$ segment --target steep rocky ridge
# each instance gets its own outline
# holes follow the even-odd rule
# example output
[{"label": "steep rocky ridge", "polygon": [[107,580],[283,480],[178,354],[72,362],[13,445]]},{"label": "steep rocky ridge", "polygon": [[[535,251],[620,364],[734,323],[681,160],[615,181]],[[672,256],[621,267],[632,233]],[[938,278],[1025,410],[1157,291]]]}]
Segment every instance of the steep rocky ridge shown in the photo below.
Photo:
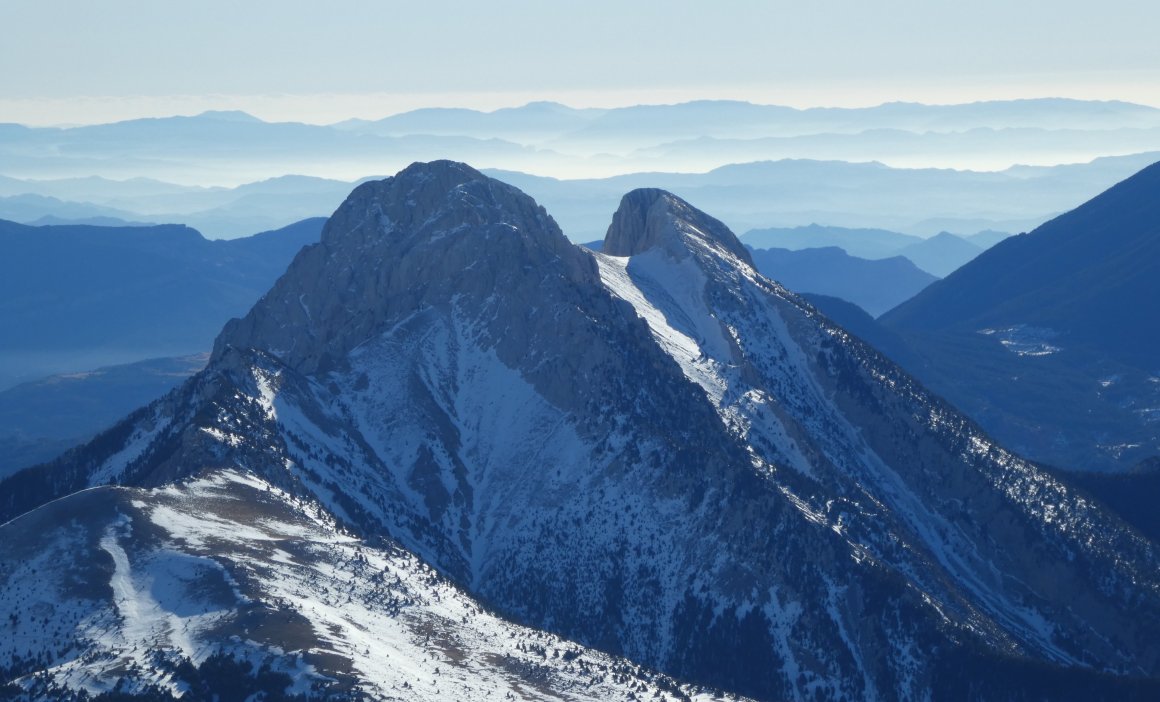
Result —
[{"label": "steep rocky ridge", "polygon": [[703,244],[722,248],[745,263],[752,265],[749,251],[723,223],[690,206],[684,201],[658,189],[643,188],[634,190],[624,196],[614,216],[600,251],[611,256],[630,256],[655,247],[662,248],[674,256],[683,256],[686,251],[685,240],[691,238]]}]

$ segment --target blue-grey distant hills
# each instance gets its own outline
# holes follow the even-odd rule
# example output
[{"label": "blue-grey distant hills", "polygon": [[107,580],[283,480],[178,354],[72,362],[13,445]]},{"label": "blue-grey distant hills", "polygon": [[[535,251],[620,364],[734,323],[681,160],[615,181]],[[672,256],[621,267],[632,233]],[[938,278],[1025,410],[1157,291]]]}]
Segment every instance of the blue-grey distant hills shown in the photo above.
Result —
[{"label": "blue-grey distant hills", "polygon": [[593,115],[582,135],[590,139],[610,139],[629,134],[649,135],[653,138],[679,139],[700,136],[725,138],[804,135],[821,133],[848,134],[870,129],[895,129],[916,132],[953,132],[974,128],[1111,129],[1127,127],[1144,128],[1156,126],[1160,111],[1150,107],[1121,102],[1105,102],[1059,99],[1023,100],[982,102],[954,105],[929,105],[897,102],[864,108],[816,108],[800,109],[735,101],[697,101],[673,105],[645,105],[620,108]]},{"label": "blue-grey distant hills", "polygon": [[756,268],[763,274],[777,281],[794,292],[833,296],[853,303],[873,316],[879,315],[913,296],[937,279],[902,256],[871,260],[855,257],[836,247],[824,247],[793,251],[786,249],[749,249]]},{"label": "blue-grey distant hills", "polygon": [[926,383],[978,420],[1001,441],[1029,456],[1070,470],[1125,470],[1160,453],[1160,313],[1155,302],[1160,299],[1160,163],[1148,167],[1090,201],[1028,233],[1002,241],[955,272],[881,317],[881,323],[903,337],[924,361],[909,368]]},{"label": "blue-grey distant hills", "polygon": [[950,132],[915,132],[898,129],[867,129],[853,133],[829,133],[751,138],[718,138],[702,136],[669,142],[634,151],[631,155],[638,160],[666,164],[682,164],[691,169],[711,168],[723,163],[794,158],[855,161],[882,161],[898,166],[936,166],[956,164],[961,168],[990,169],[1021,163],[1086,161],[1096,155],[1123,154],[1160,149],[1160,127],[1098,130],[982,127]]},{"label": "blue-grey distant hills", "polygon": [[96,175],[117,180],[142,177],[191,183],[234,183],[264,179],[288,173],[372,175],[430,154],[473,154],[481,161],[532,170],[562,159],[540,149],[495,138],[481,139],[464,136],[434,136],[422,133],[396,137],[359,134],[327,126],[266,122],[242,113],[207,112],[200,115],[139,119],[107,124],[60,128],[0,124],[0,158],[5,176],[41,179],[72,178]]},{"label": "blue-grey distant hills", "polygon": [[943,277],[975,257],[989,246],[1008,235],[993,231],[980,232],[974,235],[960,236],[945,232],[926,238],[879,229],[856,229],[812,224],[804,227],[754,229],[743,235],[742,240],[750,246],[796,250],[827,247],[837,247],[853,256],[873,260],[901,256],[933,276]]},{"label": "blue-grey distant hills", "polygon": [[945,277],[980,254],[984,248],[963,237],[947,232],[941,232],[934,236],[908,245],[898,251],[897,255],[903,256],[922,269],[938,277]]},{"label": "blue-grey distant hills", "polygon": [[0,220],[0,330],[0,388],[54,373],[87,370],[100,366],[206,351],[223,322],[246,311],[285,269],[292,258],[304,245],[317,241],[324,219],[309,219],[279,230],[230,241],[209,241],[192,228],[176,225],[141,227],[49,226],[33,227]]},{"label": "blue-grey distant hills", "polygon": [[[32,192],[26,192],[9,196],[0,196],[0,219],[17,222],[30,223],[49,218],[64,220],[89,220],[102,219],[108,221],[132,221],[137,215],[128,211],[86,202],[69,201]],[[29,185],[30,190],[37,186]]]},{"label": "blue-grey distant hills", "polygon": [[462,108],[421,108],[376,120],[354,119],[335,124],[336,128],[355,133],[383,136],[401,136],[420,134],[482,138],[504,138],[516,141],[535,141],[557,138],[574,131],[583,129],[606,114],[617,110],[593,109],[579,109],[548,101],[537,101],[519,107],[503,108],[488,112]]},{"label": "blue-grey distant hills", "polygon": [[0,218],[28,224],[93,224],[108,226],[130,223],[184,223],[213,239],[246,236],[258,231],[270,231],[307,218],[328,216],[354,185],[346,181],[295,175],[288,175],[233,187],[204,187],[184,186],[141,178],[125,181],[94,177],[42,181],[0,178]]},{"label": "blue-grey distant hills", "polygon": [[1046,130],[1076,129],[1093,131],[1126,128],[1144,129],[1160,125],[1160,110],[1126,102],[1059,99],[1029,99],[949,105],[929,105],[897,102],[862,108],[796,108],[727,100],[703,100],[664,105],[640,105],[609,109],[577,109],[551,102],[536,102],[520,107],[485,112],[466,109],[424,108],[376,120],[351,120],[334,126],[359,133],[395,136],[420,133],[482,137],[503,135],[512,138],[533,134],[543,138],[604,143],[707,137],[726,138],[752,138],[760,136],[796,136],[822,133],[853,134],[870,129],[891,129],[915,132],[953,133],[973,129],[1036,128]]},{"label": "blue-grey distant hills", "polygon": [[998,169],[1019,164],[1083,163],[1097,157],[1160,151],[1160,109],[1126,103],[1065,100],[1027,100],[940,106],[896,103],[861,109],[798,109],[727,101],[699,101],[670,105],[643,105],[603,110],[578,110],[550,102],[486,112],[456,109],[425,109],[373,121],[353,120],[334,125],[268,122],[240,112],[217,112],[64,128],[0,124],[0,176],[40,179],[103,177],[120,180],[142,177],[193,184],[235,184],[295,173],[351,181],[431,158],[469,158],[485,167],[565,178],[602,177],[635,172],[699,172],[738,162],[796,159],[886,163],[898,167]]},{"label": "blue-grey distant hills", "polygon": [[511,172],[486,171],[520,187],[546,206],[574,242],[601,239],[606,228],[605,213],[616,206],[622,193],[637,187],[662,187],[683,197],[703,202],[735,231],[774,227],[794,227],[816,222],[838,227],[882,229],[926,237],[945,231],[962,235],[987,230],[1010,232],[1029,231],[1047,219],[1095,195],[1160,158],[1160,154],[1142,154],[1125,157],[1112,157],[1077,166],[1021,169],[1016,173],[892,168],[876,163],[855,163],[794,160],[734,164],[702,173],[636,173],[609,178],[564,180]]},{"label": "blue-grey distant hills", "polygon": [[448,137],[497,138],[545,149],[560,156],[587,157],[590,163],[623,165],[620,170],[706,170],[730,163],[798,158],[819,160],[882,161],[901,166],[932,166],[956,164],[960,167],[996,168],[996,164],[1087,161],[1099,155],[1122,154],[1160,149],[1160,113],[1153,108],[1125,103],[1066,100],[1022,100],[939,106],[899,103],[852,109],[800,109],[735,101],[704,100],[668,105],[641,105],[610,109],[576,109],[546,101],[488,112],[462,109],[427,108],[375,120],[349,120],[334,127],[369,136],[397,138],[417,134]]},{"label": "blue-grey distant hills", "polygon": [[[637,173],[609,178],[563,180],[524,173],[489,171],[533,194],[547,205],[572,241],[594,241],[604,235],[607,215],[625,190],[656,185],[712,205],[715,212],[736,231],[796,227],[819,221],[833,227],[876,228],[926,237],[945,231],[965,236],[984,230],[1004,232],[1029,231],[1049,217],[1095,195],[1159,158],[1160,153],[1101,159],[1078,165],[1010,169],[1002,172],[976,172],[941,169],[897,169],[878,164],[807,161],[782,161],[731,165],[703,173]],[[140,178],[121,181],[98,177],[39,180],[0,177],[0,218],[31,223],[47,216],[70,220],[109,218],[153,223],[182,222],[213,238],[229,238],[277,228],[308,217],[329,215],[357,181],[296,175],[277,177],[235,187],[196,187]],[[897,255],[897,250],[874,253],[847,248],[851,254],[866,257]],[[800,248],[787,244],[757,243],[759,247]],[[836,241],[817,245],[844,245]]]},{"label": "blue-grey distant hills", "polygon": [[869,259],[879,259],[895,255],[908,246],[923,242],[922,237],[882,229],[862,228],[849,228],[816,224],[794,227],[773,227],[751,230],[740,236],[743,242],[754,248],[782,248],[792,250],[827,247],[838,247],[853,256]]}]

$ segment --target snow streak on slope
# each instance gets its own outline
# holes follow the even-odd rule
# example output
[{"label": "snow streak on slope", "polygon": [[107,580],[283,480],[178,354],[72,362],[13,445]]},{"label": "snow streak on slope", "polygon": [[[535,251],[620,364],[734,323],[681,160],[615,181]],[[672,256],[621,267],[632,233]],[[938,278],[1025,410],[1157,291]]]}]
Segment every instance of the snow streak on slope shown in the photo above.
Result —
[{"label": "snow streak on slope", "polygon": [[[670,622],[648,637],[636,626],[618,633],[639,651],[664,652],[672,648],[672,618],[688,583],[679,575],[680,561],[655,556],[678,549],[672,527],[687,516],[684,502],[669,497],[650,501],[640,490],[608,479],[613,459],[627,448],[629,437],[613,432],[598,443],[579,436],[572,416],[545,401],[520,373],[498,360],[493,350],[483,349],[478,326],[454,309],[449,315],[430,308],[417,313],[352,352],[348,367],[303,391],[282,386],[272,403],[281,430],[289,437],[286,467],[324,501],[330,512],[367,522],[407,539],[410,548],[427,562],[435,562],[485,595],[521,587],[535,598],[542,584],[520,572],[541,562],[568,573],[538,572],[535,577],[563,579],[552,587],[568,588],[573,616],[599,619],[605,590],[597,584],[616,576],[628,582],[621,598],[631,621]],[[642,456],[655,456],[666,449],[644,441],[631,444]],[[620,554],[640,565],[615,564],[608,554]],[[258,386],[278,385],[264,370]],[[613,424],[625,425],[625,417],[612,417]],[[713,547],[706,538],[705,559]],[[648,585],[633,587],[638,577]],[[359,486],[339,492],[336,486]]]},{"label": "snow streak on slope", "polygon": [[[723,424],[753,447],[755,463],[811,522],[824,524],[847,540],[853,559],[869,558],[902,572],[932,606],[1001,648],[1014,651],[1033,650],[1048,659],[1077,666],[1089,656],[1085,648],[1061,633],[1064,627],[1084,624],[1045,601],[1037,590],[1047,584],[1022,582],[1003,570],[1009,565],[989,555],[995,537],[976,532],[932,505],[932,492],[913,476],[914,469],[930,472],[923,460],[883,452],[883,443],[871,447],[866,438],[884,430],[867,431],[874,419],[859,414],[866,391],[852,399],[828,377],[828,365],[845,367],[858,344],[725,250],[677,223],[665,244],[625,258],[596,254],[605,286],[631,304],[650,327],[654,338],[712,398]],[[1008,466],[1004,473],[1022,475],[1015,493],[987,473],[966,480],[976,491],[986,483],[999,487],[1023,509],[1032,508],[1037,484],[1045,484],[1030,467],[980,447],[967,455],[987,458],[979,467]],[[879,373],[872,393],[886,392],[878,402],[898,404],[897,392],[912,404],[905,412],[927,413],[932,400],[907,391],[907,381],[873,370],[877,361],[863,350],[863,367]],[[1054,519],[1083,520],[1084,504],[1071,499],[1074,509],[1047,514],[1042,526],[1055,532]],[[1116,651],[1120,645],[1097,637],[1098,645]],[[1131,549],[1150,560],[1149,552],[1138,543]],[[974,436],[972,445],[991,446],[982,437]],[[854,426],[851,415],[866,420],[863,427]],[[792,466],[801,477],[777,470]],[[925,416],[919,421],[938,431]],[[844,626],[835,612],[834,624]]]},{"label": "snow streak on slope", "polygon": [[743,392],[735,391],[740,379],[731,341],[725,337],[726,330],[707,307],[704,299],[706,276],[692,256],[676,262],[658,248],[633,257],[618,257],[596,254],[602,281],[614,295],[628,302],[648,324],[655,340],[679,365],[686,376],[702,388],[728,425],[750,443],[761,443],[770,448],[777,447],[776,455],[780,463],[810,474],[810,464],[770,407],[768,395],[759,389],[750,388]]},{"label": "snow streak on slope", "polygon": [[[329,376],[330,389],[314,385],[307,399],[288,393],[277,394],[272,405],[280,423],[294,440],[290,448],[293,471],[322,495],[333,494],[327,505],[341,515],[349,511],[329,486],[358,485],[358,491],[347,491],[342,498],[356,502],[358,511],[391,529],[420,527],[399,522],[420,514],[421,521],[455,535],[457,570],[470,582],[479,583],[487,553],[482,549],[501,546],[513,536],[504,530],[529,505],[558,503],[561,496],[552,494],[586,471],[591,448],[580,439],[567,416],[544,401],[520,374],[500,362],[493,351],[481,349],[473,325],[454,312],[445,316],[430,308],[417,313],[351,353],[349,371]],[[548,478],[533,495],[534,481],[520,478],[529,469]],[[336,421],[324,422],[302,410],[302,406],[319,407]],[[341,433],[328,433],[325,427],[341,427]]]},{"label": "snow streak on slope", "polygon": [[[186,690],[177,663],[186,658],[196,665],[218,650],[271,666],[293,680],[287,692],[301,694],[358,683],[356,689],[375,699],[438,700],[493,700],[511,695],[524,700],[603,700],[635,693],[648,699],[684,695],[708,700],[710,695],[551,635],[513,625],[495,617],[412,556],[392,546],[374,548],[340,531],[317,506],[301,502],[248,473],[222,471],[155,491],[101,489],[90,493],[87,525],[56,526],[45,539],[56,551],[56,563],[38,561],[45,587],[38,592],[19,591],[20,582],[4,581],[0,603],[21,610],[0,611],[7,621],[33,616],[39,621],[17,625],[17,635],[0,640],[0,656],[7,660],[27,649],[40,653],[47,675],[61,685],[94,693],[109,690],[122,678],[121,689],[132,691],[154,683],[178,696]],[[112,560],[111,572],[91,562],[94,546]],[[20,566],[6,547],[0,551],[5,572]],[[94,579],[83,594],[75,588],[77,577]],[[18,680],[32,691],[39,689],[31,677]],[[101,596],[101,581],[112,596]]]}]

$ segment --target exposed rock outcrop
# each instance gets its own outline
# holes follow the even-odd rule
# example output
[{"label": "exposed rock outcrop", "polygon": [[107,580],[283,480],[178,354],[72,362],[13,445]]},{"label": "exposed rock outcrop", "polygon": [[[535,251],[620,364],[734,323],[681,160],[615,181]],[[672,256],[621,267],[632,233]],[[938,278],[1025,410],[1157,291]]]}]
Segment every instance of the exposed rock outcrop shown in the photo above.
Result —
[{"label": "exposed rock outcrop", "polygon": [[611,256],[632,256],[658,246],[673,255],[688,256],[688,241],[697,242],[701,247],[713,251],[726,251],[746,263],[753,265],[749,252],[723,223],[694,208],[679,198],[663,190],[644,188],[631,191],[623,197],[606,235],[601,252]]}]

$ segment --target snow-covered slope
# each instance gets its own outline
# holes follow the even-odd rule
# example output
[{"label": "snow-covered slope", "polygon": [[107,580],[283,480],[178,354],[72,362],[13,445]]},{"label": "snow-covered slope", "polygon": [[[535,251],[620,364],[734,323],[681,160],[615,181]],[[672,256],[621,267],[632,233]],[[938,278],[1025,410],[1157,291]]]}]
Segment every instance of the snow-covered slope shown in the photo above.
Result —
[{"label": "snow-covered slope", "polygon": [[249,473],[221,469],[157,489],[99,488],[74,494],[0,527],[0,602],[0,658],[15,686],[34,696],[54,698],[69,689],[98,694],[115,689],[133,694],[197,695],[217,691],[210,670],[223,668],[222,658],[266,672],[254,690],[340,699],[469,700],[602,700],[627,698],[710,699],[710,694],[561,638],[502,620],[413,556],[389,541],[370,544],[340,529],[319,505],[303,502]]},{"label": "snow-covered slope", "polygon": [[[996,644],[1072,665],[1088,662],[1093,654],[1124,662],[1127,651],[1091,627],[1092,620],[1130,628],[1132,600],[1107,596],[1118,589],[1144,589],[1154,599],[1160,590],[1153,547],[1052,477],[1007,452],[885,360],[772,281],[762,278],[728,245],[733,235],[716,222],[717,232],[704,232],[684,201],[659,191],[638,191],[625,196],[643,216],[634,226],[641,232],[670,223],[662,246],[651,232],[644,246],[627,248],[632,257],[597,256],[606,285],[648,321],[654,337],[713,401],[724,425],[753,448],[755,464],[807,516],[846,538],[853,555],[889,565],[936,602],[941,615],[958,619]],[[1061,584],[1061,563],[1078,560],[1102,573],[1094,582]],[[1050,600],[1076,584],[1064,602]]]},{"label": "snow-covered slope", "polygon": [[[92,485],[114,483],[166,489],[206,470],[231,471],[229,480],[266,482],[286,504],[310,503],[354,540],[342,548],[370,548],[386,538],[507,617],[693,682],[765,699],[925,699],[967,689],[990,698],[1053,695],[1062,680],[1069,695],[1147,697],[1157,685],[1130,679],[1160,673],[1160,571],[1151,545],[1064,486],[1003,450],[891,364],[752,269],[744,248],[723,225],[662,190],[633,191],[613,219],[604,256],[570,246],[548,215],[525,195],[457,163],[416,164],[393,178],[360,186],[328,222],[321,244],[307,249],[249,315],[226,326],[205,372],[81,450],[0,484],[0,510],[8,515]],[[310,610],[303,595],[301,612],[314,631],[329,631],[331,613]]]}]

